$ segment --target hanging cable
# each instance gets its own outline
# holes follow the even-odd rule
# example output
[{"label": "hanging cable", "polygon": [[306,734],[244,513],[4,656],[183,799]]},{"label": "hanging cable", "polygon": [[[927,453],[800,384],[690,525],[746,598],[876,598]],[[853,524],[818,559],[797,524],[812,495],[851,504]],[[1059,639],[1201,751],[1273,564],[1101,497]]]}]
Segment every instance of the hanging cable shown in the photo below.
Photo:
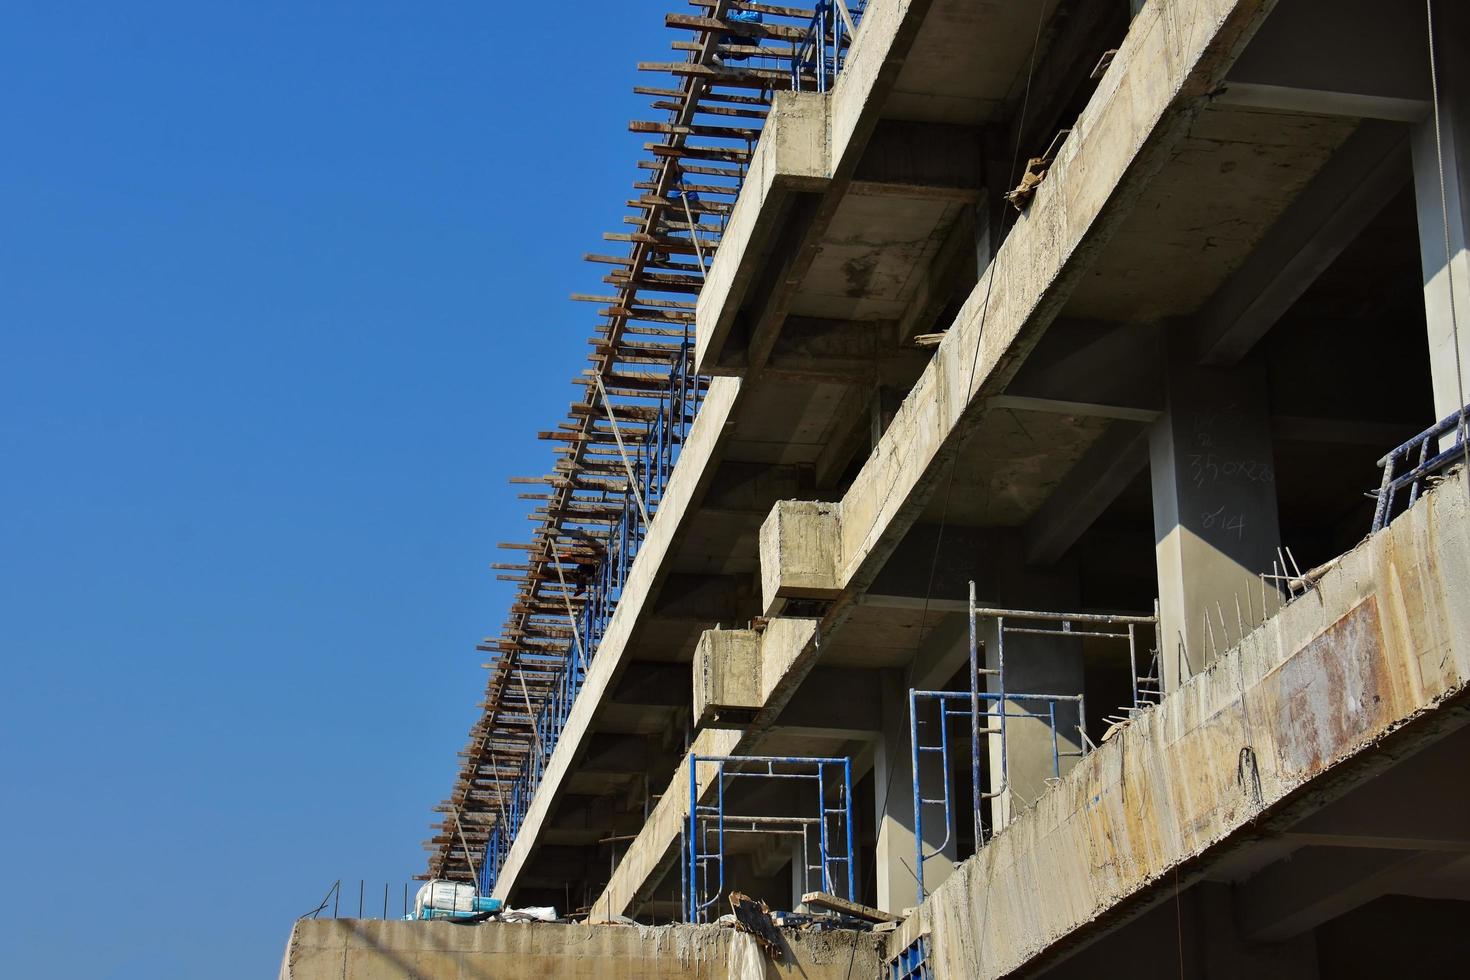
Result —
[{"label": "hanging cable", "polygon": [[530,700],[527,686],[522,672],[517,671],[516,675],[519,682],[528,716],[529,723],[537,751],[538,764],[544,766],[546,759],[546,754],[543,748],[539,732],[536,726],[536,715]]},{"label": "hanging cable", "polygon": [[552,551],[557,574],[562,590],[562,595],[567,615],[572,631],[575,650],[579,661],[584,672],[588,670],[588,662],[580,636],[580,629],[571,602],[570,595],[562,566],[562,558],[556,543],[554,535],[548,535],[547,539]]},{"label": "hanging cable", "polygon": [[626,451],[620,432],[620,426],[614,414],[613,407],[599,372],[594,372],[593,377],[605,409],[628,480],[630,489],[633,494],[645,527],[652,524],[643,500],[631,461]]},{"label": "hanging cable", "polygon": [[[1454,279],[1453,260],[1442,135],[1440,98],[1433,11],[1433,0],[1426,0],[1426,17],[1434,131],[1446,272],[1451,330],[1452,354],[1454,360],[1459,418],[1456,429],[1456,438],[1464,448],[1466,466],[1470,470],[1470,433],[1467,429],[1467,408],[1462,365],[1464,353],[1460,345]],[[1467,494],[1470,494],[1470,474],[1467,474]]]},{"label": "hanging cable", "polygon": [[472,880],[478,892],[479,880],[471,850],[465,835],[460,818],[458,807],[453,807],[452,811],[462,846],[464,849]]},{"label": "hanging cable", "polygon": [[682,202],[690,228],[690,236],[694,246],[698,260],[701,277],[702,281],[707,277],[705,260],[701,242],[696,230],[696,225],[688,199],[688,192],[684,189],[682,173],[678,193]]}]

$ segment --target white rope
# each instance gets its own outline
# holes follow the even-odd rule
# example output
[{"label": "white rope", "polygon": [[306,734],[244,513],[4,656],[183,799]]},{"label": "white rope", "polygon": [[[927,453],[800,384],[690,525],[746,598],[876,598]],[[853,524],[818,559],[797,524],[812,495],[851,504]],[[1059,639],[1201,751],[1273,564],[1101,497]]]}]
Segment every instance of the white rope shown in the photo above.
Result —
[{"label": "white rope", "polygon": [[619,424],[614,414],[613,408],[602,380],[600,372],[593,375],[599,393],[612,428],[617,447],[629,481],[629,486],[633,494],[645,527],[651,524],[650,518],[644,503],[632,465],[621,437]]}]

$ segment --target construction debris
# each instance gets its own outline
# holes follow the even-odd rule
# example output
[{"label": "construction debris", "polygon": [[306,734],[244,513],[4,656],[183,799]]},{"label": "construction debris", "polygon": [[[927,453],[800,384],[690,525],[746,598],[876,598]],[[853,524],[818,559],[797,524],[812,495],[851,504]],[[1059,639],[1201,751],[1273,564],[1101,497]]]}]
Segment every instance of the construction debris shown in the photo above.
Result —
[{"label": "construction debris", "polygon": [[1070,129],[1064,129],[1057,134],[1052,143],[1042,155],[1029,159],[1024,173],[1018,186],[1005,195],[1005,199],[1013,205],[1017,211],[1024,211],[1048,172],[1062,143],[1070,133]]},{"label": "construction debris", "polygon": [[738,891],[732,891],[728,896],[735,918],[737,930],[751,934],[770,957],[779,962],[782,958],[783,941],[780,932],[772,921],[770,910],[764,902],[750,897]]},{"label": "construction debris", "polygon": [[825,892],[811,892],[802,895],[802,905],[810,907],[825,909],[829,911],[875,923],[900,922],[899,916],[853,901],[848,900]]}]

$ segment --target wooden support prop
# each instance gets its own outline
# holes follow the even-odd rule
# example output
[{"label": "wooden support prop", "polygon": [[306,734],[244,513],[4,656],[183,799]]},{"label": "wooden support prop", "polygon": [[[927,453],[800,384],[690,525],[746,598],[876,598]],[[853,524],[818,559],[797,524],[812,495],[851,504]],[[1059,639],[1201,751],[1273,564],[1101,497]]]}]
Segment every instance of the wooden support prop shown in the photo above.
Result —
[{"label": "wooden support prop", "polygon": [[901,921],[901,917],[878,909],[824,892],[813,892],[802,895],[801,903],[811,907],[820,908],[868,921],[881,923]]}]

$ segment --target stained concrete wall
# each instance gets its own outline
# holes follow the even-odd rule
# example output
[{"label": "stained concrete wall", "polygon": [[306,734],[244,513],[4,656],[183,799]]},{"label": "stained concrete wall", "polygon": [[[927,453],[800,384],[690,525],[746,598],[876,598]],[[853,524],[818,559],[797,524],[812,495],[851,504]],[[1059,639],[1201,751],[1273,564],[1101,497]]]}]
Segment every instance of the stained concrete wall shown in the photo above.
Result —
[{"label": "stained concrete wall", "polygon": [[302,920],[292,932],[278,980],[399,980],[404,977],[431,980],[500,980],[504,978],[584,978],[606,980],[625,978],[666,978],[682,980],[762,980],[791,977],[806,980],[861,980],[880,976],[879,941],[873,934],[848,932],[786,933],[788,944],[782,964],[773,963],[751,937],[722,926],[674,926],[654,927],[487,923],[467,927],[437,922],[346,920]]},{"label": "stained concrete wall", "polygon": [[931,959],[938,977],[990,977],[1008,974],[1100,931],[1133,900],[1146,901],[1152,889],[1188,884],[1228,851],[1236,834],[1265,832],[1311,813],[1394,758],[1470,718],[1470,486],[1462,469],[1390,526],[1343,557],[1310,593],[1297,599],[1168,697],[1161,706],[1137,717],[954,874],[889,942],[894,952],[921,930],[931,933]]}]

